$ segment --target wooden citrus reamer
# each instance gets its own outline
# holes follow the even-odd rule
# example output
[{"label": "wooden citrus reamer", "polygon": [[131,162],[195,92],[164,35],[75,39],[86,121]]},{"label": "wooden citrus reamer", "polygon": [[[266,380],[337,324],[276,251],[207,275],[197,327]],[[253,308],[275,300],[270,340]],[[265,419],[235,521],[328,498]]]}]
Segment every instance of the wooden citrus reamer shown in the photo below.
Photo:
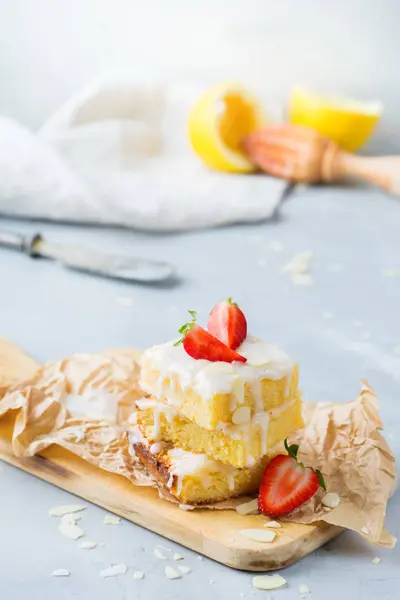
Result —
[{"label": "wooden citrus reamer", "polygon": [[349,177],[356,178],[373,184],[392,194],[400,195],[400,156],[364,157],[355,155],[341,150],[336,143],[324,137],[311,128],[287,124],[276,124],[267,126],[247,136],[243,141],[243,149],[252,161],[262,170],[272,175],[292,182],[299,183],[333,182]]}]

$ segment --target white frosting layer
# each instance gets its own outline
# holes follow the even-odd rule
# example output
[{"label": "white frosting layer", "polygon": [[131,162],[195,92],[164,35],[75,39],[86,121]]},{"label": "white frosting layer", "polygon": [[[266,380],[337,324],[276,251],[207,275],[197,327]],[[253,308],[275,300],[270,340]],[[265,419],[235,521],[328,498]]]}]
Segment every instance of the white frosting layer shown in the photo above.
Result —
[{"label": "white frosting layer", "polygon": [[[153,369],[160,372],[160,385],[162,390],[162,380],[168,376],[177,375],[183,390],[190,388],[204,399],[209,399],[219,393],[233,393],[237,396],[238,378],[241,382],[250,382],[255,384],[263,379],[278,380],[288,375],[287,396],[289,392],[290,377],[295,363],[286,353],[275,346],[268,344],[250,334],[237,350],[238,353],[247,358],[247,363],[236,362],[232,363],[207,361],[194,359],[187,354],[182,345],[174,346],[174,341],[152,347],[145,352],[142,360],[149,363]],[[146,382],[142,381],[142,385],[146,391],[160,397],[156,390],[146,390]]]},{"label": "white frosting layer", "polygon": [[83,394],[69,394],[63,398],[63,402],[68,411],[73,418],[89,420],[103,420],[113,422],[117,422],[118,406],[118,396],[112,394],[105,390],[98,389],[94,390],[89,390]]}]

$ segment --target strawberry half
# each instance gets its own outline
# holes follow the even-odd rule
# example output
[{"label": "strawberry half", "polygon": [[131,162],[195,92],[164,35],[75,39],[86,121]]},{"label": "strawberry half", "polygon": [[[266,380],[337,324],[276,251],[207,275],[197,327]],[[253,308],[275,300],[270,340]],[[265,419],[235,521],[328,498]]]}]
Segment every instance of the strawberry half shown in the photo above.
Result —
[{"label": "strawberry half", "polygon": [[278,517],[287,514],[307,501],[316,493],[320,485],[326,490],[325,482],[320,471],[309,467],[305,467],[297,461],[297,454],[299,446],[295,445],[288,446],[286,439],[285,442],[285,447],[289,455],[277,455],[268,464],[264,472],[259,491],[258,502],[258,507],[260,512],[269,516]]},{"label": "strawberry half", "polygon": [[182,343],[186,353],[195,359],[204,359],[213,362],[224,362],[231,363],[236,361],[245,363],[247,359],[231,349],[203,328],[196,324],[196,311],[189,311],[192,317],[192,321],[182,326],[179,331],[183,336],[175,345]]},{"label": "strawberry half", "polygon": [[231,298],[217,304],[212,310],[209,317],[207,328],[210,333],[230,348],[234,350],[240,346],[247,336],[247,323],[245,315],[236,303],[232,302]]}]

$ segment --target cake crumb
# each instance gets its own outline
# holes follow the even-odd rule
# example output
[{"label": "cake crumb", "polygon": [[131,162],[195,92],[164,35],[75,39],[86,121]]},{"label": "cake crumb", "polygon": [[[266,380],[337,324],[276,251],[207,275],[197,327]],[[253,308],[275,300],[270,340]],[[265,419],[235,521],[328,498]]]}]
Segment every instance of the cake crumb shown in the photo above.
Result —
[{"label": "cake crumb", "polygon": [[373,563],[371,564],[378,565],[381,561],[382,560],[378,557],[374,557],[376,558],[373,558],[371,562]]}]

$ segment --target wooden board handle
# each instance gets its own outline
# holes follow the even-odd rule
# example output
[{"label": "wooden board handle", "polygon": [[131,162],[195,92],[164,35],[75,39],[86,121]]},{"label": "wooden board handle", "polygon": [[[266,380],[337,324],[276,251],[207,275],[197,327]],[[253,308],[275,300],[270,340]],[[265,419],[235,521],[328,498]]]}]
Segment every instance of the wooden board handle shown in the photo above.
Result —
[{"label": "wooden board handle", "polygon": [[362,157],[340,152],[336,157],[335,179],[345,176],[355,177],[371,183],[381,188],[387,192],[393,194],[400,196],[400,156],[372,157]]}]

